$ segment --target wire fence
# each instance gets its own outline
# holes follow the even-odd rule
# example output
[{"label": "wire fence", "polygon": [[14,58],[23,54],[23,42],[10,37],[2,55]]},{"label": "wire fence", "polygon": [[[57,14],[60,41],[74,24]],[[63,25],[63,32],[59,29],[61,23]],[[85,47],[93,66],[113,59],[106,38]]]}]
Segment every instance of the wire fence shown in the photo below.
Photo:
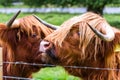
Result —
[{"label": "wire fence", "polygon": [[19,80],[33,80],[35,79],[27,78],[20,77],[8,76],[3,76],[4,80],[12,79]]},{"label": "wire fence", "polygon": [[[3,64],[16,64],[14,65],[20,64],[33,66],[37,66],[50,67],[54,67],[58,65],[46,64],[38,64],[34,63],[20,62],[2,62],[2,65],[0,65],[1,66],[3,66]],[[105,68],[93,67],[79,66],[64,66],[62,67],[67,68],[80,69],[87,69],[100,70],[109,70],[120,71],[120,69],[112,68]],[[3,76],[4,80],[7,80],[8,78],[18,80],[33,80],[35,79],[27,78],[20,77],[8,76]]]},{"label": "wire fence", "polygon": [[[62,66],[65,68],[75,68],[73,69],[77,68],[84,69],[88,69],[101,70],[111,70],[120,71],[120,69],[112,68],[106,68],[92,67],[88,67],[84,66],[86,67],[82,66]],[[20,62],[3,62],[4,65],[4,63],[7,64],[17,64],[15,65],[20,64],[27,65],[38,66],[49,67],[53,67],[58,65],[48,64],[38,64],[34,63]]]}]

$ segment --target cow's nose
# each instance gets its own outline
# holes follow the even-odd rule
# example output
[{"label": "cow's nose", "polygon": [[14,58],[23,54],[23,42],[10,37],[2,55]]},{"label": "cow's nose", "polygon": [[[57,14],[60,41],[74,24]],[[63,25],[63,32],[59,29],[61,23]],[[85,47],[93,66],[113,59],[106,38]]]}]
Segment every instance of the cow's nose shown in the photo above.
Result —
[{"label": "cow's nose", "polygon": [[45,54],[46,50],[50,47],[50,42],[45,41],[41,41],[39,50],[40,52],[44,52]]}]

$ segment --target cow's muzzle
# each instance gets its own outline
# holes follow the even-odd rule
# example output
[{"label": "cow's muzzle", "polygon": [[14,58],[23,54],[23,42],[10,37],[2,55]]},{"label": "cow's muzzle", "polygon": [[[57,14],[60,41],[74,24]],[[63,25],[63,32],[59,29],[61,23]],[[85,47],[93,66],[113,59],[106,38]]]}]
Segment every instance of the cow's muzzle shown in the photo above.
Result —
[{"label": "cow's muzzle", "polygon": [[55,48],[53,44],[47,41],[41,41],[39,49],[40,52],[45,53],[50,57],[53,59],[57,59],[56,54]]}]

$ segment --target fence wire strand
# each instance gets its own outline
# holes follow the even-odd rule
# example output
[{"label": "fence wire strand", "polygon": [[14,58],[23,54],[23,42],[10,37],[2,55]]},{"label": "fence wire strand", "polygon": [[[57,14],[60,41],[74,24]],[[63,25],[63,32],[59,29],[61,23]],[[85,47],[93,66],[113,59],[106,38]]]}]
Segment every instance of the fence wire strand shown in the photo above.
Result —
[{"label": "fence wire strand", "polygon": [[3,76],[3,78],[7,79],[11,79],[24,80],[33,80],[35,79],[27,78],[19,77],[7,76]]},{"label": "fence wire strand", "polygon": [[[54,67],[58,65],[46,64],[40,64],[34,63],[20,62],[2,62],[1,61],[2,65],[0,65],[0,67],[4,65],[2,64],[9,64],[22,65],[20,64],[24,65],[37,66],[50,67]],[[67,68],[80,69],[87,69],[100,70],[109,70],[120,71],[120,69],[114,68],[104,68],[94,67],[80,66],[63,66],[61,67]],[[35,79],[27,78],[20,77],[8,76],[4,76],[2,77],[6,79],[9,78],[20,80],[33,80]]]},{"label": "fence wire strand", "polygon": [[[114,68],[105,68],[93,67],[79,66],[63,66],[61,67],[70,68],[75,68],[73,69],[77,68],[84,69],[89,69],[102,70],[111,70],[120,71],[120,69]],[[46,64],[40,64],[34,63],[20,62],[3,62],[4,65],[4,63],[7,64],[17,64],[15,65],[20,64],[27,65],[38,66],[42,66],[47,67],[45,66],[52,67],[56,66],[58,65]]]}]

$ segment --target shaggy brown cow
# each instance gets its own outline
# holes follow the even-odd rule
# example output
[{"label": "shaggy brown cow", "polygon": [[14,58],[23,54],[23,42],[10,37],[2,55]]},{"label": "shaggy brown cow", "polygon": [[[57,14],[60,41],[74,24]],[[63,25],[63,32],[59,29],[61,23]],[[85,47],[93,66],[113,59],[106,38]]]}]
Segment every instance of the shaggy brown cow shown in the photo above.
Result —
[{"label": "shaggy brown cow", "polygon": [[[1,44],[3,47],[3,56],[4,62],[19,62],[36,63],[42,63],[41,60],[42,60],[41,57],[42,54],[39,51],[38,53],[39,48],[39,44],[41,39],[42,39],[48,35],[52,32],[53,32],[53,29],[50,28],[45,25],[44,26],[44,22],[42,23],[38,20],[36,16],[30,15],[31,16],[26,16],[22,18],[20,18],[14,21],[15,17],[6,24],[8,25],[0,23],[0,40]],[[23,78],[26,78],[30,76],[32,72],[39,70],[41,66],[32,66],[24,64],[14,64],[8,63],[10,64],[4,64],[4,68],[3,73],[4,71],[4,76],[25,77]],[[15,80],[13,79],[7,78],[4,80]]]},{"label": "shaggy brown cow", "polygon": [[[44,54],[48,54],[45,56],[50,60],[46,61],[46,63],[48,62],[54,64],[56,64],[64,66],[72,66],[89,67],[91,67],[87,69],[83,68],[66,68],[68,72],[76,76],[83,78],[83,80],[120,80],[120,50],[116,49],[119,47],[120,43],[120,31],[117,29],[111,27],[104,18],[96,14],[91,12],[88,12],[84,14],[83,15],[74,17],[68,20],[61,25],[61,27],[49,35],[42,41],[41,41],[39,50],[43,52]],[[50,56],[51,53],[54,56]],[[57,60],[53,60],[56,59],[57,57]]]}]

